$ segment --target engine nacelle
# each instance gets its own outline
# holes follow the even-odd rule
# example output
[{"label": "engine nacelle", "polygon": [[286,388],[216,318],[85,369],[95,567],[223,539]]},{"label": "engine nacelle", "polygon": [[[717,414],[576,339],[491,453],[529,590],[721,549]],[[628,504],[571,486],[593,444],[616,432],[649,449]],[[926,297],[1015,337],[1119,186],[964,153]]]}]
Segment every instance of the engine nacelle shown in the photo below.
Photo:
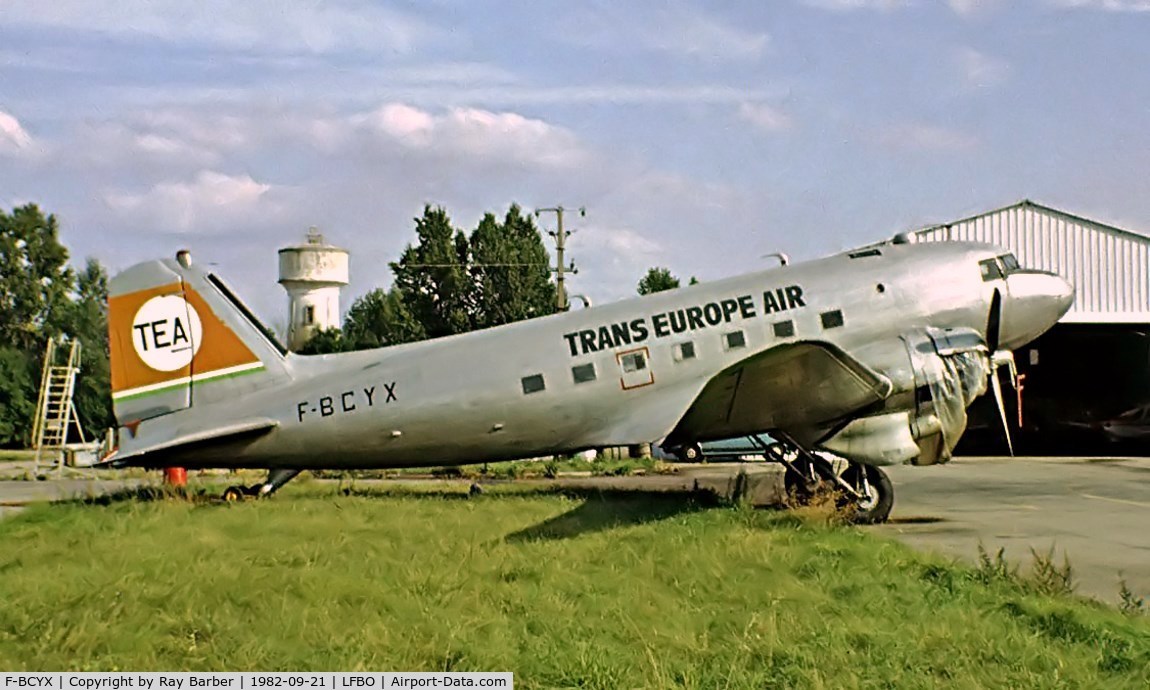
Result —
[{"label": "engine nacelle", "polygon": [[855,419],[829,438],[818,444],[820,448],[857,462],[870,465],[887,465],[912,462],[921,452],[915,438],[911,433],[910,413],[905,411]]},{"label": "engine nacelle", "polygon": [[885,465],[908,462],[918,465],[929,465],[948,461],[967,424],[966,410],[973,400],[986,391],[991,365],[986,347],[978,333],[967,329],[926,329],[902,335],[900,347],[878,346],[863,355],[862,359],[889,377],[896,387],[882,413],[854,420],[817,444],[821,448],[864,464]]}]

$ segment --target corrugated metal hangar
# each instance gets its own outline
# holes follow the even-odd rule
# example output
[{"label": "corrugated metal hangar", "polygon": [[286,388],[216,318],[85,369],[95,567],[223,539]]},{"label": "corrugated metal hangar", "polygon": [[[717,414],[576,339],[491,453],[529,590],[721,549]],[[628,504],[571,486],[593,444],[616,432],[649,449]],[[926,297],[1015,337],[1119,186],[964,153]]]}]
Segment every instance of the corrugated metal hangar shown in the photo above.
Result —
[{"label": "corrugated metal hangar", "polygon": [[[1055,271],[1075,285],[1075,303],[1065,317],[1049,332],[1015,353],[1021,380],[1009,415],[1017,450],[1036,453],[1150,454],[1150,238],[1135,233],[1025,200],[1017,204],[913,232],[915,241],[962,240],[988,242],[1011,249],[1024,267]],[[969,452],[993,452],[1006,448],[995,408],[985,397],[971,411],[971,422],[962,450]]]}]

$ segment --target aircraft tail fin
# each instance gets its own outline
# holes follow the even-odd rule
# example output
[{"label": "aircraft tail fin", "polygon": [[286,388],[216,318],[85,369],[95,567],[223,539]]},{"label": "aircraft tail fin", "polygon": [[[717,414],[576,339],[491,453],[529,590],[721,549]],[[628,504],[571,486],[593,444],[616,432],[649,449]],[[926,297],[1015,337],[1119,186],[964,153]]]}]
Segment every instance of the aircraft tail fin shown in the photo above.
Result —
[{"label": "aircraft tail fin", "polygon": [[182,251],[175,260],[156,260],[135,265],[114,277],[109,284],[109,336],[113,401],[116,418],[121,425],[131,425],[156,416],[227,399],[289,376],[284,361],[285,349],[218,277],[192,265],[188,254]]}]

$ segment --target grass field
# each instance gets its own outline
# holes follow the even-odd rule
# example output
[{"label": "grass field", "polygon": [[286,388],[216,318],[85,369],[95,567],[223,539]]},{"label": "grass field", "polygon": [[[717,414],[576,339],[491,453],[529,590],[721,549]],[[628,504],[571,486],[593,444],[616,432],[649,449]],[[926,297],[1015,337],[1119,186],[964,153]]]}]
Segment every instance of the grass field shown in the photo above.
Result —
[{"label": "grass field", "polygon": [[570,497],[543,494],[425,495],[351,493],[293,484],[269,501],[230,505],[180,499],[41,506],[0,524],[0,670],[513,670],[518,687],[658,688],[885,687],[1147,687],[1150,683],[1150,620],[1075,599],[1043,595],[1015,579],[930,558],[856,529],[830,526],[784,513],[702,505],[678,496]]},{"label": "grass field", "polygon": [[0,450],[0,463],[6,462],[25,461],[32,461],[35,457],[35,451],[29,450]]}]

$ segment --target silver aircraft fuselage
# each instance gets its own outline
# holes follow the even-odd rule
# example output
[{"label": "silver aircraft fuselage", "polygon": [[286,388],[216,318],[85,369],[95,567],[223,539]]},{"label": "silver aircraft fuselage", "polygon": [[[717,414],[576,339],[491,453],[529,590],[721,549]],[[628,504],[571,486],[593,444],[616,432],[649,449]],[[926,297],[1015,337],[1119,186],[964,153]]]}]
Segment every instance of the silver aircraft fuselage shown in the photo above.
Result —
[{"label": "silver aircraft fuselage", "polygon": [[[1004,267],[1005,249],[970,243],[889,244],[442,339],[358,352],[317,356],[276,353],[249,333],[240,333],[265,364],[260,375],[199,381],[193,372],[187,401],[163,413],[144,412],[144,386],[116,401],[120,432],[119,465],[177,464],[188,467],[377,468],[458,464],[549,455],[585,449],[659,441],[670,435],[715,377],[771,350],[795,343],[823,343],[897,383],[902,334],[918,329],[967,329],[995,342],[989,349],[1013,349],[1047,330],[1070,307],[1071,286],[1053,274]],[[166,261],[159,267],[198,289],[215,313],[229,309],[197,267]],[[812,420],[786,432],[804,434],[813,443],[842,421]],[[914,392],[892,390],[885,401],[854,416],[891,412]],[[129,337],[148,337],[137,315],[133,332],[120,332],[119,357],[130,357]],[[778,391],[817,390],[820,381],[779,381]],[[714,431],[726,436],[772,431],[728,425]],[[803,400],[773,400],[768,386],[762,404],[801,407]],[[695,426],[690,440],[706,440],[710,432]],[[219,316],[225,326],[239,323],[235,314]],[[244,435],[245,423],[262,431]],[[128,281],[121,294],[141,287]]]}]

